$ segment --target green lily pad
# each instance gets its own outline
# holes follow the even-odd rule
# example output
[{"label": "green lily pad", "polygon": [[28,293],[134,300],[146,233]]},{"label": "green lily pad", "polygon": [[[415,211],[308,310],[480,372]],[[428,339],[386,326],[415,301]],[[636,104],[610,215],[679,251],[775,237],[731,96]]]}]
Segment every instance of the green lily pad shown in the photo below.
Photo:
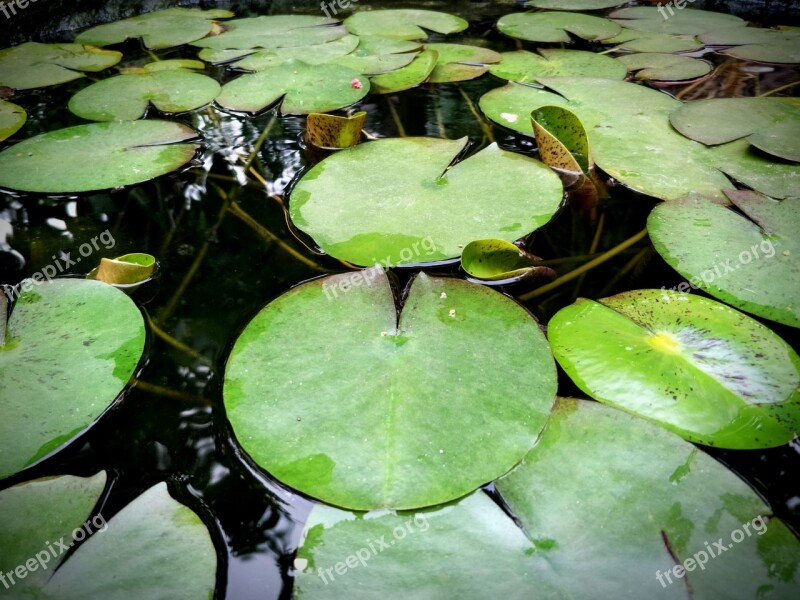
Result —
[{"label": "green lily pad", "polygon": [[604,18],[576,13],[552,11],[546,12],[513,13],[501,17],[496,24],[498,30],[505,35],[519,39],[537,42],[571,42],[571,34],[583,39],[601,41],[619,34],[621,30],[620,26]]},{"label": "green lily pad", "polygon": [[15,104],[0,99],[0,141],[3,141],[18,131],[25,123],[27,119],[27,114],[23,108]]},{"label": "green lily pad", "polygon": [[[800,543],[764,502],[739,477],[699,449],[655,425],[598,403],[559,398],[554,412],[538,444],[515,470],[497,482],[497,487],[535,546],[532,557],[537,565],[536,593],[550,598],[639,600],[643,598],[770,598],[775,600],[792,597],[799,583]],[[676,576],[675,566],[687,565],[682,578]]]},{"label": "green lily pad", "polygon": [[502,58],[501,54],[492,50],[482,47],[459,44],[441,43],[425,44],[426,49],[435,51],[438,56],[436,65],[428,80],[434,83],[442,83],[462,81],[476,78],[488,70],[488,65],[499,62]]},{"label": "green lily pad", "polygon": [[437,65],[438,55],[434,50],[426,50],[416,55],[408,65],[392,71],[376,75],[370,78],[371,85],[373,93],[380,94],[394,93],[415,87],[428,80]]},{"label": "green lily pad", "polygon": [[720,53],[745,60],[770,63],[793,64],[800,64],[800,31],[796,29],[772,29],[745,27],[730,27],[708,32],[701,35],[701,39],[705,44],[712,45],[735,46]]},{"label": "green lily pad", "polygon": [[150,71],[145,70],[140,73],[128,73],[102,80],[83,89],[70,98],[68,106],[70,111],[84,119],[98,121],[114,121],[133,120],[144,118],[150,105],[165,113],[177,113],[191,111],[207,105],[213,101],[222,90],[218,82],[210,77],[184,69],[173,69]]},{"label": "green lily pad", "polygon": [[330,42],[308,46],[259,50],[233,63],[233,67],[250,71],[259,71],[294,60],[298,60],[310,64],[324,64],[349,54],[358,46],[359,38],[350,34]]},{"label": "green lily pad", "polygon": [[215,19],[226,19],[234,15],[226,10],[204,10],[184,8],[168,8],[97,26],[80,33],[76,39],[76,43],[104,46],[121,43],[128,39],[140,38],[146,47],[152,49],[161,49],[173,47],[196,41],[212,32]]},{"label": "green lily pad", "polygon": [[471,240],[492,238],[515,241],[547,223],[562,203],[562,185],[557,175],[539,161],[500,149],[495,143],[448,168],[464,149],[468,140],[447,140],[428,138],[400,138],[368,142],[336,153],[316,165],[298,181],[290,195],[289,210],[292,221],[330,255],[358,265],[373,265],[379,260],[386,266],[439,261],[456,258]]},{"label": "green lily pad", "polygon": [[348,106],[362,99],[370,90],[370,81],[353,70],[337,65],[311,65],[301,62],[293,61],[252,74],[244,75],[224,85],[216,102],[225,109],[251,113],[256,113],[279,101],[281,114],[307,114],[313,112],[327,112]]},{"label": "green lily pad", "polygon": [[691,282],[692,287],[697,287],[733,306],[768,319],[800,328],[800,266],[797,259],[800,254],[800,243],[796,234],[800,229],[800,199],[777,201],[750,192],[727,192],[743,215],[723,206],[700,199],[679,201],[674,206],[663,204],[656,207],[648,217],[648,229],[655,248],[668,264]]},{"label": "green lily pad", "polygon": [[[108,521],[100,514],[87,518],[103,487],[106,475],[102,472],[89,479],[68,476],[38,480],[0,492],[0,539],[11,542],[15,552],[10,555],[4,552],[2,559],[7,572],[25,565],[23,577],[13,581],[15,597],[57,598],[63,600],[98,598],[121,600],[132,598],[208,598],[214,594],[216,558],[215,551],[207,529],[197,515],[171,498],[163,482],[146,491]],[[69,557],[59,542],[66,546],[86,538],[88,533],[92,533]]]},{"label": "green lily pad", "polygon": [[629,71],[635,73],[635,78],[639,80],[658,81],[681,81],[699,78],[711,72],[713,66],[706,61],[689,57],[663,53],[636,53],[620,56],[616,59],[625,65]]},{"label": "green lily pad", "polygon": [[534,263],[535,258],[517,246],[503,240],[491,239],[473,241],[466,245],[461,256],[461,267],[470,276],[476,279],[491,282],[501,281],[508,283],[519,280],[534,273],[536,268]]},{"label": "green lily pad", "polygon": [[670,122],[677,130],[687,137],[707,145],[718,145],[746,137],[750,144],[763,151],[787,160],[800,161],[800,109],[771,98],[728,98],[704,100],[686,103],[670,115]]},{"label": "green lily pad", "polygon": [[349,67],[363,74],[372,75],[391,72],[406,66],[411,63],[423,46],[422,42],[375,36],[358,36],[359,42],[358,47],[351,53],[334,61],[338,64]]},{"label": "green lily pad", "polygon": [[627,3],[629,0],[530,0],[524,5],[537,8],[557,10],[574,11],[597,10],[620,6]]},{"label": "green lily pad", "polygon": [[558,312],[548,324],[548,335],[553,352],[562,368],[581,389],[595,399],[651,420],[693,442],[719,447],[740,449],[775,447],[789,442],[800,428],[800,358],[783,340],[762,324],[728,306],[706,298],[667,290],[636,290],[596,301],[582,299]]},{"label": "green lily pad", "polygon": [[582,76],[623,80],[627,73],[626,66],[616,59],[586,51],[551,49],[541,49],[536,53],[523,50],[502,53],[502,62],[490,67],[489,72],[500,78],[523,83],[537,82],[539,77],[560,76]]},{"label": "green lily pad", "polygon": [[237,50],[250,50],[260,48],[270,49],[318,45],[333,41],[346,36],[348,31],[334,19],[309,15],[272,15],[231,20],[225,23],[226,31],[219,35],[208,37],[192,42],[193,46],[218,50],[232,49]]},{"label": "green lily pad", "polygon": [[138,363],[144,348],[145,333],[143,319],[136,305],[123,293],[104,283],[71,279],[46,282],[39,279],[27,280],[11,291],[19,297],[8,322],[5,343],[0,349],[0,407],[3,417],[0,427],[0,477],[10,475],[35,462],[72,438],[96,419],[124,388]]},{"label": "green lily pad", "polygon": [[617,36],[603,40],[603,43],[612,44],[618,44],[615,49],[633,52],[656,53],[690,52],[704,48],[704,44],[695,37],[687,35],[663,34],[627,29],[623,29]]},{"label": "green lily pad", "polygon": [[0,51],[0,85],[16,89],[30,89],[62,84],[85,76],[81,71],[99,72],[118,63],[122,57],[122,53],[76,44],[45,44],[33,42],[28,42]]},{"label": "green lily pad", "polygon": [[729,14],[686,8],[681,9],[673,8],[668,3],[664,6],[654,7],[637,6],[620,9],[609,14],[609,18],[625,28],[654,33],[685,35],[698,35],[710,31],[746,25],[745,21],[738,17]]},{"label": "green lily pad", "polygon": [[[142,68],[147,72],[151,73],[184,69],[191,70],[202,70],[205,68],[205,64],[201,61],[190,59],[169,59],[167,60],[160,60],[146,64]],[[128,72],[123,69],[123,73]],[[134,70],[133,72],[138,72],[138,70]]]},{"label": "green lily pad", "polygon": [[197,147],[194,143],[181,143],[198,135],[191,129],[178,123],[150,120],[79,125],[39,135],[14,145],[0,153],[0,186],[23,191],[45,193],[69,193],[107,189],[146,181],[177,169],[192,159]]},{"label": "green lily pad", "polygon": [[152,255],[144,253],[131,253],[113,259],[101,258],[100,264],[87,275],[87,279],[93,279],[114,285],[120,285],[124,286],[143,282],[151,277],[155,269],[156,259]]},{"label": "green lily pad", "polygon": [[[526,454],[544,424],[555,396],[556,376],[548,345],[535,320],[515,301],[486,287],[451,278],[432,278],[421,272],[411,285],[402,311],[398,311],[387,276],[379,266],[369,270],[326,277],[295,287],[265,307],[248,325],[235,344],[226,369],[224,391],[226,412],[240,443],[253,459],[274,477],[300,491],[333,504],[357,510],[387,507],[405,509],[436,504],[460,497],[508,470]],[[310,349],[327,348],[325,361]]]},{"label": "green lily pad", "polygon": [[423,39],[427,37],[427,30],[443,34],[457,33],[468,28],[468,22],[461,18],[447,13],[427,10],[409,9],[389,9],[385,10],[372,10],[358,12],[345,20],[344,24],[351,33],[361,36],[377,36],[410,40]]},{"label": "green lily pad", "polygon": [[543,106],[532,112],[531,118],[540,158],[547,165],[555,169],[568,172],[588,174],[592,165],[587,134],[582,124],[575,114],[560,106]]}]

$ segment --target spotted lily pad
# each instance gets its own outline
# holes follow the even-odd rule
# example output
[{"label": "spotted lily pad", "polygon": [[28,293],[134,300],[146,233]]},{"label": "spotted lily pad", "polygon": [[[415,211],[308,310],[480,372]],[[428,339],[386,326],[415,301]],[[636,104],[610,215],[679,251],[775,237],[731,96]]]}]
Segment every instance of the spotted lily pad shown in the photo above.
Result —
[{"label": "spotted lily pad", "polygon": [[306,129],[305,140],[311,146],[327,149],[340,149],[354,146],[360,142],[361,134],[367,114],[364,110],[347,117],[335,115],[316,113],[310,113],[306,121]]},{"label": "spotted lily pad", "polygon": [[548,324],[548,337],[558,362],[578,387],[595,399],[647,418],[693,442],[727,448],[764,448],[782,445],[793,439],[800,427],[800,358],[791,347],[769,329],[746,315],[713,300],[668,290],[637,290],[597,301],[582,299],[558,312]]},{"label": "spotted lily pad", "polygon": [[[728,191],[729,196],[740,212],[700,199],[679,201],[674,207],[663,204],[655,208],[648,219],[648,228],[655,248],[667,262],[696,287],[742,310],[795,327],[800,327],[800,263],[800,242],[797,237],[800,226],[800,199],[787,199],[779,202],[754,193]],[[680,291],[689,291],[689,284],[683,284]]]},{"label": "spotted lily pad", "polygon": [[681,81],[695,79],[711,73],[712,65],[706,61],[684,56],[662,53],[637,53],[620,56],[616,59],[626,66],[628,70],[635,73],[635,79],[653,81]]},{"label": "spotted lily pad", "polygon": [[184,8],[169,8],[139,15],[126,19],[96,26],[78,35],[76,39],[77,43],[105,46],[121,43],[128,39],[140,38],[146,47],[152,49],[160,49],[178,46],[195,41],[211,33],[215,19],[226,19],[234,15],[226,10],[204,10]]},{"label": "spotted lily pad", "polygon": [[377,36],[410,40],[424,39],[427,35],[425,29],[443,34],[455,33],[465,30],[468,26],[468,22],[461,18],[447,13],[427,10],[411,9],[388,9],[380,10],[361,11],[347,18],[344,23],[350,32],[358,35]]},{"label": "spotted lily pad", "polygon": [[25,123],[27,119],[27,114],[23,108],[15,104],[0,99],[0,141],[3,141],[18,131]]},{"label": "spotted lily pad", "polygon": [[496,26],[501,33],[514,38],[537,42],[571,42],[570,34],[583,39],[600,41],[614,36],[620,33],[622,27],[604,18],[576,13],[552,11],[547,12],[512,13],[504,16],[499,19]]},{"label": "spotted lily pad", "polygon": [[181,68],[150,71],[145,68],[141,72],[124,74],[99,81],[76,93],[69,101],[68,105],[71,112],[87,120],[102,121],[114,121],[133,120],[144,118],[150,105],[165,113],[179,113],[198,109],[212,102],[220,92],[221,88],[218,82],[210,77]]},{"label": "spotted lily pad", "polygon": [[163,121],[149,120],[80,125],[39,135],[14,145],[0,153],[0,187],[31,192],[50,193],[70,193],[106,189],[146,181],[177,169],[192,159],[197,147],[194,143],[181,143],[197,136],[193,130],[180,124]]},{"label": "spotted lily pad", "polygon": [[747,23],[740,18],[729,14],[686,8],[680,9],[673,7],[668,3],[654,7],[637,6],[620,9],[611,13],[608,17],[626,28],[654,33],[682,35],[698,35],[707,32],[726,28],[742,26]]},{"label": "spotted lily pad", "polygon": [[701,40],[708,45],[720,46],[734,46],[723,51],[723,54],[746,60],[770,63],[795,64],[800,64],[800,30],[794,29],[771,29],[747,27],[730,27],[708,32],[701,35]]},{"label": "spotted lily pad", "polygon": [[562,202],[562,187],[558,176],[539,161],[500,149],[495,143],[449,168],[464,149],[468,140],[447,140],[428,138],[401,138],[367,142],[328,157],[305,174],[291,191],[289,211],[294,224],[314,238],[317,244],[330,255],[358,265],[374,265],[378,259],[385,265],[414,264],[456,258],[471,240],[492,238],[515,241],[547,223]]},{"label": "spotted lily pad", "polygon": [[0,347],[0,434],[0,477],[9,475],[38,460],[69,440],[95,420],[118,395],[134,371],[143,351],[145,335],[143,319],[136,305],[123,293],[104,283],[72,279],[44,282],[40,273],[37,277],[11,289],[11,296],[19,296],[7,324],[5,344]]},{"label": "spotted lily pad", "polygon": [[589,148],[588,137],[581,122],[574,113],[560,106],[543,106],[532,112],[531,117],[540,157],[543,162],[555,169],[568,172],[588,174],[592,164]]},{"label": "spotted lily pad", "polygon": [[[407,509],[444,502],[461,496],[507,471],[530,449],[547,418],[556,390],[555,370],[547,343],[535,320],[515,301],[486,287],[451,278],[434,278],[422,273],[411,283],[402,311],[398,311],[387,276],[379,266],[368,270],[326,277],[295,287],[264,308],[248,325],[235,344],[226,369],[224,391],[226,411],[238,439],[251,457],[277,479],[303,492],[332,504],[358,510],[385,508]],[[323,361],[312,348],[328,348]]]},{"label": "spotted lily pad", "polygon": [[0,51],[0,85],[16,89],[30,89],[55,85],[85,77],[81,71],[99,72],[118,63],[122,57],[122,53],[76,44],[45,44],[33,42],[28,42]]},{"label": "spotted lily pad", "polygon": [[296,60],[252,74],[244,75],[224,85],[221,93],[217,99],[217,103],[224,108],[241,112],[256,113],[280,100],[280,109],[283,114],[307,114],[313,112],[327,112],[348,106],[362,99],[370,90],[370,81],[353,70],[337,65],[310,65]]},{"label": "spotted lily pad", "polygon": [[359,40],[357,36],[347,35],[338,39],[325,43],[308,46],[266,49],[256,51],[233,63],[232,67],[249,71],[259,71],[295,60],[299,60],[308,64],[324,64],[349,54],[358,46]]},{"label": "spotted lily pad", "polygon": [[665,34],[628,29],[624,29],[617,35],[602,41],[608,44],[617,44],[616,49],[634,52],[659,53],[690,52],[704,48],[704,44],[694,36],[687,35]]},{"label": "spotted lily pad", "polygon": [[441,43],[426,44],[426,49],[435,51],[437,55],[437,63],[428,80],[434,83],[441,83],[462,81],[476,78],[488,70],[488,65],[500,62],[501,54],[486,48],[459,44]]},{"label": "spotted lily pad", "polygon": [[746,137],[748,142],[760,150],[787,160],[800,161],[800,109],[772,98],[729,98],[704,100],[686,103],[670,115],[670,123],[685,136],[708,145],[718,145]]},{"label": "spotted lily pad", "polygon": [[582,76],[623,80],[627,73],[626,66],[616,59],[586,51],[553,49],[541,49],[536,53],[523,50],[502,53],[502,62],[492,65],[488,71],[494,75],[503,79],[524,83],[537,82],[539,77],[560,76]]},{"label": "spotted lily pad", "polygon": [[437,65],[438,55],[435,50],[426,50],[416,55],[408,65],[392,71],[376,75],[370,78],[372,91],[377,94],[385,94],[394,93],[415,87],[428,80]]},{"label": "spotted lily pad", "polygon": [[334,19],[309,15],[275,15],[273,16],[262,16],[232,20],[225,23],[226,31],[219,35],[207,37],[192,43],[193,46],[218,50],[232,49],[237,50],[250,50],[260,48],[268,49],[307,46],[322,44],[347,36],[347,30]]}]

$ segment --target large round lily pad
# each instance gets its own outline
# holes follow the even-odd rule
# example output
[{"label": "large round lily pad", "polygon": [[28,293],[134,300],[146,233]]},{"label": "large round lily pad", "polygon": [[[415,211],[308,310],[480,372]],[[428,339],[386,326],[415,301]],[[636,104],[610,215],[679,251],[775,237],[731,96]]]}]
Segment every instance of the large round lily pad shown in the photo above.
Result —
[{"label": "large round lily pad", "polygon": [[614,36],[620,33],[621,27],[613,22],[600,17],[567,12],[550,11],[546,12],[514,13],[501,17],[496,24],[498,30],[505,35],[519,39],[537,42],[571,42],[570,34],[586,40],[603,40]]},{"label": "large round lily pad", "polygon": [[0,51],[0,85],[16,89],[30,89],[55,85],[84,77],[81,71],[99,72],[118,63],[122,57],[122,53],[76,44],[45,44],[33,42],[28,42]]},{"label": "large round lily pad", "polygon": [[468,27],[468,22],[461,18],[447,13],[427,10],[413,9],[387,9],[378,10],[361,11],[347,18],[344,23],[350,32],[357,35],[376,36],[409,40],[424,39],[427,35],[425,29],[443,34],[448,34],[462,31]]},{"label": "large round lily pad", "polygon": [[746,25],[745,21],[740,18],[730,14],[707,11],[697,9],[672,7],[668,2],[664,6],[652,7],[638,6],[619,9],[611,13],[609,17],[625,28],[655,33],[683,35],[696,35],[711,31]]},{"label": "large round lily pad", "polygon": [[163,121],[151,120],[90,124],[71,127],[39,135],[19,143],[0,153],[0,187],[30,192],[53,193],[69,193],[105,189],[142,182],[178,169],[192,159],[197,147],[194,143],[180,143],[196,137],[196,132],[181,124]]},{"label": "large round lily pad", "polygon": [[31,279],[13,291],[11,295],[21,292],[9,320],[4,343],[0,348],[0,477],[9,475],[38,460],[69,440],[95,420],[117,396],[133,373],[144,348],[145,332],[143,319],[136,305],[122,292],[107,284],[93,281],[66,279],[36,285]]},{"label": "large round lily pad", "polygon": [[465,494],[510,469],[532,446],[547,417],[556,393],[556,376],[549,348],[532,315],[514,301],[483,286],[449,278],[432,278],[423,273],[414,280],[399,316],[388,280],[382,269],[377,268],[323,278],[296,287],[268,305],[251,321],[236,343],[226,369],[224,392],[227,414],[240,443],[255,461],[283,483],[326,502],[358,510],[386,507],[405,509],[441,503]]},{"label": "large round lily pad", "polygon": [[27,119],[27,114],[23,108],[15,104],[0,99],[0,141],[3,141],[12,135],[24,125]]},{"label": "large round lily pad", "polygon": [[800,242],[796,233],[800,230],[800,199],[775,200],[750,192],[728,192],[739,212],[702,199],[678,201],[674,207],[663,204],[656,207],[648,217],[648,229],[655,248],[669,264],[690,281],[692,287],[697,287],[733,306],[768,319],[800,328],[800,265]]},{"label": "large round lily pad", "polygon": [[219,35],[207,37],[192,43],[193,46],[218,50],[232,49],[245,50],[260,48],[270,49],[279,48],[309,46],[327,43],[347,35],[346,28],[333,19],[310,15],[273,15],[231,20],[225,23],[226,31]]},{"label": "large round lily pad", "polygon": [[779,446],[791,440],[800,428],[800,357],[778,336],[755,320],[714,300],[667,290],[637,290],[597,301],[581,300],[559,311],[549,322],[548,333],[553,351],[562,368],[579,387],[593,398],[650,419],[693,442],[728,448],[759,448]]},{"label": "large round lily pad", "polygon": [[492,65],[489,70],[492,74],[503,79],[524,83],[537,82],[539,77],[562,76],[581,76],[622,80],[627,74],[626,66],[616,59],[587,51],[552,49],[540,49],[538,54],[524,50],[504,52],[500,63]]},{"label": "large round lily pad", "polygon": [[295,225],[313,237],[317,244],[330,255],[360,265],[372,265],[380,260],[385,266],[439,261],[458,257],[466,244],[473,240],[493,238],[513,242],[547,223],[562,203],[562,186],[558,176],[542,163],[534,159],[503,150],[494,144],[449,168],[454,159],[463,152],[468,140],[447,140],[428,138],[384,139],[361,144],[328,157],[305,174],[290,194],[290,215]]}]

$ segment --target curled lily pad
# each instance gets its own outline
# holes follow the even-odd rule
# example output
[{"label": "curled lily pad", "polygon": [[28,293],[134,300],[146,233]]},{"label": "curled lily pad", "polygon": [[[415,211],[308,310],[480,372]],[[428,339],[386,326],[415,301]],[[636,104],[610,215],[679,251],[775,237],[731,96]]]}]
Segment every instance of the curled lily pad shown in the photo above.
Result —
[{"label": "curled lily pad", "polygon": [[296,60],[252,74],[244,75],[224,85],[216,103],[224,108],[242,112],[255,113],[279,101],[282,114],[307,114],[313,112],[327,112],[348,106],[362,99],[370,90],[370,81],[353,70],[337,65],[310,65]]},{"label": "curled lily pad", "polygon": [[666,34],[624,29],[617,35],[602,41],[607,44],[618,44],[615,49],[633,52],[659,53],[690,52],[704,48],[704,44],[694,36],[686,35]]},{"label": "curled lily pad", "polygon": [[394,93],[415,87],[428,79],[436,67],[438,55],[434,50],[426,50],[416,55],[408,65],[393,71],[376,75],[370,78],[372,91],[377,94],[383,94]]},{"label": "curled lily pad", "polygon": [[461,18],[447,13],[427,10],[411,9],[387,9],[378,10],[361,11],[347,18],[344,23],[349,31],[353,34],[410,40],[424,39],[427,35],[425,29],[443,34],[455,33],[465,30],[468,26],[468,22]]},{"label": "curled lily pad", "polygon": [[575,114],[567,109],[560,106],[543,106],[532,112],[531,117],[540,158],[544,163],[555,169],[570,172],[588,174],[592,164],[590,156],[588,138],[582,124]]},{"label": "curled lily pad", "polygon": [[559,311],[548,324],[548,337],[558,362],[574,382],[591,397],[654,421],[692,442],[727,448],[764,448],[782,445],[793,439],[800,427],[800,357],[781,338],[752,318],[713,300],[666,290],[637,290],[597,301],[583,299]]},{"label": "curled lily pad", "polygon": [[611,13],[608,17],[626,28],[655,33],[683,35],[698,35],[710,31],[746,25],[745,21],[738,17],[729,14],[686,8],[674,8],[668,3],[654,7],[637,6],[620,9]]},{"label": "curled lily pad", "polygon": [[[486,287],[451,278],[434,278],[422,273],[411,283],[402,311],[398,311],[387,276],[379,266],[368,270],[317,279],[294,288],[267,306],[247,326],[235,345],[226,368],[224,392],[227,414],[239,441],[252,458],[277,479],[303,492],[333,504],[357,510],[384,508],[407,509],[444,502],[461,496],[507,471],[527,452],[544,424],[555,396],[556,378],[550,350],[533,317],[515,301]],[[328,348],[324,361],[310,349]],[[479,446],[484,449],[478,455],[471,450]]]},{"label": "curled lily pad", "polygon": [[27,42],[0,51],[0,85],[16,89],[30,89],[55,85],[84,77],[81,71],[94,72],[101,71],[118,63],[122,57],[122,53],[76,44],[45,44],[33,42]]},{"label": "curled lily pad", "polygon": [[309,15],[273,15],[231,20],[225,23],[226,31],[219,35],[207,37],[193,42],[193,46],[218,50],[232,49],[239,50],[250,50],[260,48],[268,49],[307,46],[322,44],[347,36],[347,30],[334,19]]},{"label": "curled lily pad", "polygon": [[538,77],[561,76],[582,76],[623,80],[627,73],[626,67],[616,59],[586,51],[551,49],[539,49],[538,54],[523,50],[502,53],[502,62],[492,65],[489,70],[494,75],[503,79],[525,83],[538,81]]},{"label": "curled lily pad", "polygon": [[185,8],[168,8],[101,25],[88,29],[77,36],[76,42],[98,46],[106,46],[123,42],[128,39],[140,38],[146,47],[152,49],[160,49],[178,46],[195,41],[211,33],[214,26],[214,20],[232,17],[233,13],[226,10],[204,10]]},{"label": "curled lily pad", "polygon": [[496,26],[499,31],[507,36],[528,41],[543,42],[571,42],[570,34],[586,40],[602,40],[618,35],[622,28],[613,22],[600,17],[567,12],[550,11],[546,12],[513,13],[504,16],[499,19]]},{"label": "curled lily pad", "polygon": [[3,141],[18,131],[25,123],[27,119],[27,114],[23,108],[15,104],[0,99],[0,141]]},{"label": "curled lily pad", "polygon": [[531,0],[526,3],[526,6],[545,9],[572,11],[599,10],[624,5],[630,0]]},{"label": "curled lily pad", "polygon": [[345,117],[327,114],[313,113],[308,116],[306,123],[306,142],[318,148],[337,149],[350,147],[358,144],[361,138],[361,133],[367,113],[361,111],[353,115]]},{"label": "curled lily pad", "polygon": [[358,36],[348,35],[326,43],[307,46],[266,49],[256,51],[233,63],[232,67],[249,71],[259,71],[294,60],[298,60],[310,64],[324,64],[349,54],[356,48],[359,42]]},{"label": "curled lily pad", "polygon": [[470,276],[476,280],[506,284],[514,282],[526,277],[546,271],[552,275],[553,270],[535,266],[536,258],[517,246],[503,240],[491,239],[473,241],[466,245],[461,256],[461,267]]},{"label": "curled lily pad", "polygon": [[412,264],[445,260],[460,256],[463,247],[472,240],[494,238],[511,242],[528,234],[548,222],[562,202],[562,187],[558,176],[539,161],[503,150],[493,144],[454,166],[449,166],[464,150],[467,140],[447,140],[428,138],[401,138],[368,142],[332,155],[308,171],[297,183],[290,195],[290,215],[295,225],[308,234],[330,255],[358,265],[373,265],[379,260],[385,265]]},{"label": "curled lily pad", "polygon": [[140,283],[146,280],[153,274],[156,264],[155,256],[143,253],[131,253],[113,259],[101,258],[100,265],[89,273],[88,278],[97,280],[114,285],[126,285]]},{"label": "curled lily pad", "polygon": [[706,61],[684,56],[662,53],[637,53],[620,56],[616,59],[625,65],[629,71],[635,73],[635,79],[654,81],[681,81],[695,79],[711,73],[712,65]]},{"label": "curled lily pad", "polygon": [[487,48],[459,44],[439,43],[426,44],[426,49],[435,51],[437,55],[437,63],[428,80],[434,83],[441,83],[462,81],[478,77],[488,70],[488,65],[499,62],[502,58],[500,54]]},{"label": "curled lily pad", "polygon": [[[740,212],[700,199],[678,201],[674,207],[663,204],[656,207],[648,217],[648,229],[655,248],[668,264],[689,280],[692,287],[697,287],[735,307],[768,319],[800,328],[800,289],[797,284],[800,279],[800,244],[796,234],[800,229],[800,199],[787,199],[779,202],[754,193],[729,191],[728,195]],[[687,292],[690,284],[683,284],[679,289]]]},{"label": "curled lily pad", "polygon": [[0,186],[22,191],[46,193],[70,193],[105,189],[142,182],[178,169],[193,158],[197,145],[185,141],[197,136],[193,130],[180,124],[163,121],[150,120],[91,124],[76,126],[35,136],[0,152]]},{"label": "curled lily pad", "polygon": [[723,51],[723,54],[746,60],[770,63],[795,64],[800,64],[800,31],[796,29],[773,29],[746,27],[730,27],[710,31],[701,35],[701,40],[705,43],[711,45],[734,46]]},{"label": "curled lily pad", "polygon": [[670,123],[685,136],[708,145],[718,145],[745,137],[754,146],[763,151],[787,160],[800,161],[800,109],[772,98],[726,98],[695,101],[684,104],[670,115]]},{"label": "curled lily pad", "polygon": [[184,69],[173,69],[150,71],[144,69],[138,73],[128,73],[102,80],[87,87],[75,94],[70,100],[68,105],[71,112],[87,120],[104,121],[113,121],[136,120],[144,117],[150,105],[165,113],[175,113],[191,111],[211,103],[220,92],[221,88],[218,82],[210,77]]},{"label": "curled lily pad", "polygon": [[84,280],[55,280],[45,283],[39,273],[38,279],[28,280],[11,289],[12,296],[19,295],[7,325],[5,344],[0,347],[0,411],[3,417],[0,423],[0,476],[7,476],[35,462],[69,440],[95,420],[118,395],[136,368],[144,347],[145,333],[143,319],[136,305],[123,293],[104,283]]}]

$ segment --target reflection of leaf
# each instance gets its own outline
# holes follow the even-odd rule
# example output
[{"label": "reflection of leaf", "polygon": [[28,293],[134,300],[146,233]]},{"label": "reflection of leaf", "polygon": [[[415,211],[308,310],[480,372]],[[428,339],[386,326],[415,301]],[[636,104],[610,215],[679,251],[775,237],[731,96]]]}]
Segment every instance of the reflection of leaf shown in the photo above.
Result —
[{"label": "reflection of leaf", "polygon": [[596,301],[581,300],[559,311],[548,324],[548,337],[559,364],[579,387],[593,398],[652,420],[690,441],[719,447],[740,449],[774,447],[790,442],[800,427],[800,357],[778,336],[755,320],[725,305],[703,297],[662,290],[636,290]]},{"label": "reflection of leaf", "polygon": [[513,13],[504,16],[499,19],[496,25],[500,32],[511,37],[529,41],[544,42],[568,42],[572,40],[569,34],[588,40],[603,40],[617,35],[621,30],[620,26],[604,18],[575,13],[551,11],[547,12]]},{"label": "reflection of leaf", "polygon": [[0,99],[0,141],[3,141],[12,135],[24,125],[27,119],[27,114],[23,108],[15,104]]},{"label": "reflection of leaf", "polygon": [[[546,419],[555,396],[555,370],[547,343],[531,315],[514,301],[486,287],[451,278],[434,278],[420,273],[412,283],[399,317],[388,279],[379,266],[368,270],[328,277],[297,286],[264,308],[249,324],[235,344],[226,370],[224,390],[226,413],[241,444],[251,457],[278,479],[296,489],[333,504],[359,510],[387,507],[404,509],[435,504],[460,497],[511,468],[533,444]],[[478,455],[471,451],[489,438],[492,442]],[[312,348],[327,348],[324,361]]]},{"label": "reflection of leaf", "polygon": [[29,89],[50,86],[74,80],[85,76],[80,71],[98,72],[116,64],[122,59],[122,53],[76,44],[42,44],[31,41],[0,51],[0,86],[6,86],[17,89]]},{"label": "reflection of leaf", "polygon": [[654,81],[679,81],[695,79],[711,72],[712,65],[706,61],[684,56],[661,53],[637,53],[624,55],[616,58],[626,66],[628,70],[635,73],[636,79]]},{"label": "reflection of leaf", "polygon": [[523,50],[502,53],[502,62],[491,66],[490,72],[494,75],[503,79],[521,82],[536,82],[539,77],[558,76],[582,76],[623,80],[627,73],[627,68],[616,59],[586,51],[551,49],[540,49],[538,54]]},{"label": "reflection of leaf", "polygon": [[411,40],[424,39],[427,35],[425,29],[444,34],[454,33],[462,31],[468,27],[468,22],[461,18],[447,13],[427,10],[409,9],[388,9],[386,10],[377,10],[361,11],[347,18],[344,22],[350,32],[359,35],[378,36]]}]

